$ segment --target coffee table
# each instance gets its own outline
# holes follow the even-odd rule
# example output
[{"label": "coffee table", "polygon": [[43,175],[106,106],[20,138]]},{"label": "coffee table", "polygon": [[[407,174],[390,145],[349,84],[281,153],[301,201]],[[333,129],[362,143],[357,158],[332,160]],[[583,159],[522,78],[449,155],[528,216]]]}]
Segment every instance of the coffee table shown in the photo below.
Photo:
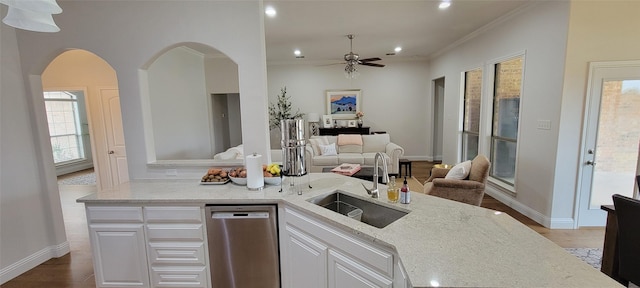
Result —
[{"label": "coffee table", "polygon": [[[361,167],[361,170],[350,176],[356,178],[371,181],[373,180],[374,168],[375,167]],[[378,168],[378,176],[379,174],[378,181],[380,183],[382,183],[382,178],[383,170],[380,168]],[[322,172],[325,173],[334,173],[330,171],[334,168],[330,167],[325,167],[327,168],[323,168]],[[397,174],[390,173],[389,176],[396,176]]]}]

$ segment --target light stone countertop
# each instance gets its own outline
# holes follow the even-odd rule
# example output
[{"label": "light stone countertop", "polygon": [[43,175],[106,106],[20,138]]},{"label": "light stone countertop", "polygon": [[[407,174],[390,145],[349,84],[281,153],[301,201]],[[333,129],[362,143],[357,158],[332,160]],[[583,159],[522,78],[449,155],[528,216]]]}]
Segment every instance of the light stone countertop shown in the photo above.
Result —
[{"label": "light stone countertop", "polygon": [[[81,203],[122,205],[131,204],[259,204],[263,203],[286,204],[323,219],[347,232],[397,252],[413,287],[624,287],[615,281],[511,217],[504,213],[413,192],[411,204],[393,204],[387,202],[386,193],[381,193],[380,198],[374,199],[367,195],[361,184],[371,187],[371,182],[329,173],[311,173],[310,176],[285,179],[285,185],[293,179],[299,187],[303,187],[303,195],[298,195],[292,191],[294,187],[284,186],[284,192],[279,192],[281,186],[266,186],[262,191],[249,191],[246,187],[229,183],[225,185],[199,185],[198,180],[138,180],[123,184],[115,189],[102,191],[76,200]],[[330,193],[337,189],[383,205],[411,212],[381,230],[305,201],[316,196]],[[313,189],[306,187],[309,182]]]}]

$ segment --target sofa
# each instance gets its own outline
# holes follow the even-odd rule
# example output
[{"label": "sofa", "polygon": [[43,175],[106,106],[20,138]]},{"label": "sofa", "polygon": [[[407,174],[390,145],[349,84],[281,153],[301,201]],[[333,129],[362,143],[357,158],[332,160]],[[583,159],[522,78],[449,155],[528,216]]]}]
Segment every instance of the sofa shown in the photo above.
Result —
[{"label": "sofa", "polygon": [[375,156],[377,152],[382,152],[387,162],[388,174],[398,174],[399,170],[399,159],[404,155],[404,149],[398,145],[391,142],[389,134],[376,134],[370,135],[348,134],[342,134],[337,136],[311,136],[305,151],[305,156],[310,172],[322,172],[322,168],[333,168],[344,163],[359,164],[365,167],[373,167]]},{"label": "sofa", "polygon": [[[234,162],[240,163],[241,166],[245,158],[243,144],[240,145],[229,148],[226,151],[218,153],[213,156],[213,159],[218,161],[230,163]],[[270,149],[271,163],[282,163],[282,149]]]}]

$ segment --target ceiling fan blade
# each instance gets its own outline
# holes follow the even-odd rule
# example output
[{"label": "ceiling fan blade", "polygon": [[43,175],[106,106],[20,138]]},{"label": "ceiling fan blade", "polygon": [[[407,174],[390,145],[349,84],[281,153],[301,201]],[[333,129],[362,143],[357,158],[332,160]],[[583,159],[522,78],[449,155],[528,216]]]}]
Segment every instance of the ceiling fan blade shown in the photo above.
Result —
[{"label": "ceiling fan blade", "polygon": [[364,63],[359,64],[365,66],[380,67],[384,67],[386,66],[382,64],[370,63],[364,62],[366,63]]},{"label": "ceiling fan blade", "polygon": [[362,59],[359,60],[360,62],[364,62],[379,61],[383,59],[376,57],[372,58],[370,58]]}]

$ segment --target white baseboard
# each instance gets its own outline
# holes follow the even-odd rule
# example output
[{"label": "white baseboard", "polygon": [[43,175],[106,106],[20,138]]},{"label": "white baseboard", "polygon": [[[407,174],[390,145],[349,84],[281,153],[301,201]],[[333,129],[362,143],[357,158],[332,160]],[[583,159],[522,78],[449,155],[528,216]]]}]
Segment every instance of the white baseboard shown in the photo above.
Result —
[{"label": "white baseboard", "polygon": [[551,218],[519,202],[511,196],[497,190],[493,189],[487,185],[485,193],[522,214],[528,217],[547,228],[552,229],[574,229],[574,220],[571,218]]},{"label": "white baseboard", "polygon": [[409,156],[405,155],[401,157],[403,159],[407,159],[413,161],[431,161],[428,156]]},{"label": "white baseboard", "polygon": [[0,284],[3,284],[27,271],[28,271],[50,259],[61,257],[70,252],[70,247],[68,241],[66,241],[60,244],[46,247],[4,268],[0,269]]}]

